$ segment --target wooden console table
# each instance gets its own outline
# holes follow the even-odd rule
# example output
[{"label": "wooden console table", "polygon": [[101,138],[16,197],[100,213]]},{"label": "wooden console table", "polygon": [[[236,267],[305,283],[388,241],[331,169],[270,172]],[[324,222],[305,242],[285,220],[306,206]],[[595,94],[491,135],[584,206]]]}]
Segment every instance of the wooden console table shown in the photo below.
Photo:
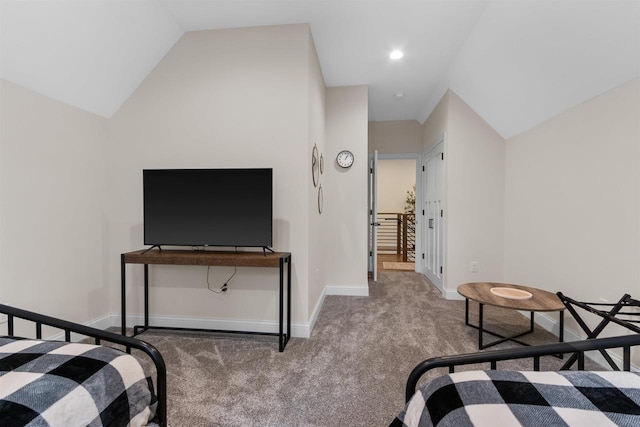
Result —
[{"label": "wooden console table", "polygon": [[[144,264],[144,326],[138,325],[134,326],[133,336],[150,329],[164,329],[248,334],[279,336],[279,352],[283,351],[291,335],[291,254],[287,252],[232,252],[210,251],[172,250],[159,250],[155,249],[150,251],[140,250],[121,254],[121,301],[122,323],[122,335],[126,335],[126,275],[125,268],[126,264]],[[149,290],[148,265],[189,265],[212,266],[265,267],[279,267],[279,333],[237,331],[149,326]],[[283,327],[284,307],[284,265],[287,265],[286,305],[287,317],[286,334]]]}]

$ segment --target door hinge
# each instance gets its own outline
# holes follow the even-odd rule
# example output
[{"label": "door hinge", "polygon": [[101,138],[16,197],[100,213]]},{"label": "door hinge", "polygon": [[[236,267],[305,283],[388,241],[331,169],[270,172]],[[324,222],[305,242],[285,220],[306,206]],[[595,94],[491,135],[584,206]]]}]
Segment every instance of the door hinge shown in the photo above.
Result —
[{"label": "door hinge", "polygon": [[441,217],[443,217],[443,210],[441,210]]},{"label": "door hinge", "polygon": [[370,173],[373,174],[373,168],[370,168]]},{"label": "door hinge", "polygon": [[369,253],[370,258],[371,257],[373,256],[372,251],[369,252]]},{"label": "door hinge", "polygon": [[425,215],[425,211],[423,208],[422,213],[423,217]]},{"label": "door hinge", "polygon": [[422,259],[425,259],[425,255],[426,254],[422,253]]},{"label": "door hinge", "polygon": [[440,274],[444,273],[443,272],[443,268],[444,267],[440,266]]},{"label": "door hinge", "polygon": [[441,159],[444,160],[444,153],[441,153]]},{"label": "door hinge", "polygon": [[425,167],[423,164],[422,169],[423,173],[425,171]]}]

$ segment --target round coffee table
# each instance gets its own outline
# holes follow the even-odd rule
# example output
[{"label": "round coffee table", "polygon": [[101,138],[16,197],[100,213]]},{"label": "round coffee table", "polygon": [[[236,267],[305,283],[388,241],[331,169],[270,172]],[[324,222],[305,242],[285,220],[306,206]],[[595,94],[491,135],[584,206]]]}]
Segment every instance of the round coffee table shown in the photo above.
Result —
[{"label": "round coffee table", "polygon": [[[479,349],[484,349],[508,341],[512,341],[522,345],[530,345],[517,339],[524,335],[534,332],[534,312],[544,312],[559,311],[559,342],[563,342],[564,320],[564,314],[565,306],[556,294],[536,288],[527,286],[503,283],[483,282],[473,282],[460,285],[457,289],[458,293],[465,297],[465,324],[479,330],[478,343]],[[497,333],[484,329],[483,322],[484,304],[508,309],[526,311],[530,311],[530,328],[526,331],[512,336],[506,337]],[[479,303],[478,326],[474,325],[469,322],[469,299]],[[483,344],[483,336],[484,332],[499,338],[499,339],[488,344]]]}]

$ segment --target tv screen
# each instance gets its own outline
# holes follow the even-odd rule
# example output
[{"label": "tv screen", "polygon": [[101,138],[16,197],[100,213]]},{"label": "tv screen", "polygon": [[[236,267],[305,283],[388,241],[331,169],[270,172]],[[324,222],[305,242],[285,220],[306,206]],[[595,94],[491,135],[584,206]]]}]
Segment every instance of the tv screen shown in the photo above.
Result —
[{"label": "tv screen", "polygon": [[144,214],[144,245],[150,245],[267,247],[272,246],[272,169],[167,169],[163,170],[143,170]]}]

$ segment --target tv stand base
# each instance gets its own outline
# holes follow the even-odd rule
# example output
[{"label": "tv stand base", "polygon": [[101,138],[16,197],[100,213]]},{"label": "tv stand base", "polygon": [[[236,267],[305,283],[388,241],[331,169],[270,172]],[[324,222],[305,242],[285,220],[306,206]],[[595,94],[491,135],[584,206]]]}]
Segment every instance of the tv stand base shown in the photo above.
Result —
[{"label": "tv stand base", "polygon": [[[142,250],[121,254],[121,295],[122,335],[126,335],[126,264],[144,264],[144,325],[134,325],[134,336],[144,331],[154,329],[177,330],[234,334],[266,335],[278,337],[279,351],[283,351],[291,336],[291,253],[279,252],[249,252],[225,252],[176,250],[154,251]],[[149,265],[189,265],[212,266],[265,267],[279,267],[279,333],[237,331],[149,326]],[[287,272],[286,291],[286,333],[284,329],[284,316],[285,304],[284,300],[285,288],[284,282],[285,263]]]},{"label": "tv stand base", "polygon": [[[217,333],[224,334],[233,334],[256,335],[270,336],[279,337],[279,333],[275,332],[238,331],[219,329],[194,328],[172,327],[151,326],[137,325],[133,327],[133,337],[134,337],[148,330],[161,330],[174,331],[197,332]],[[284,351],[284,347],[289,340],[290,337],[285,333],[284,335],[283,333],[284,345],[280,352]]]}]

